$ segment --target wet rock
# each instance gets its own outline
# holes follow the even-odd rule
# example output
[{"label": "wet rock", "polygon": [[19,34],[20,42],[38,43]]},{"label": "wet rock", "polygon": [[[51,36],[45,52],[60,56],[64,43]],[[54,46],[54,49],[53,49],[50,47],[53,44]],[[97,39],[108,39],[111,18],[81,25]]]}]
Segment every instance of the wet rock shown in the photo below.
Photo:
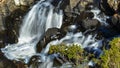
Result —
[{"label": "wet rock", "polygon": [[[2,35],[2,39],[0,39],[0,44],[6,44],[11,43],[9,44],[16,43],[17,42],[17,38],[19,31],[20,26],[22,21],[22,18],[25,14],[27,10],[28,12],[28,9],[31,4],[31,2],[32,4],[34,0],[30,0],[25,3],[29,3],[25,6],[21,6],[23,5],[17,6],[16,7],[14,0],[8,0],[10,1],[4,0],[0,0],[0,32],[3,31],[4,31],[4,34],[1,35],[0,33],[1,37]],[[26,0],[21,0],[22,2]]]},{"label": "wet rock", "polygon": [[86,5],[87,5],[94,2],[92,1],[94,0],[70,0],[71,9],[72,8],[78,7],[80,11],[84,11],[86,7]]},{"label": "wet rock", "polygon": [[4,40],[4,35],[5,31],[3,30],[1,30],[0,33],[0,48],[3,48],[4,47],[4,43],[3,38]]},{"label": "wet rock", "polygon": [[59,39],[64,36],[64,34],[60,29],[56,28],[51,28],[47,30],[45,34],[45,39],[49,41],[52,40]]},{"label": "wet rock", "polygon": [[74,23],[76,24],[68,25],[62,28],[62,29],[65,33],[70,32],[77,33],[75,32],[80,32],[81,31],[80,26],[81,25]]},{"label": "wet rock", "polygon": [[0,68],[17,68],[17,66],[11,61],[6,58],[2,55],[0,53]]},{"label": "wet rock", "polygon": [[5,45],[9,44],[13,44],[18,42],[18,38],[16,34],[15,30],[8,30],[10,29],[6,30],[5,31],[3,38],[4,36],[3,41],[3,42]]},{"label": "wet rock", "polygon": [[28,67],[33,67],[31,68],[37,67],[41,62],[42,64],[41,57],[42,56],[35,55],[31,57],[29,63],[28,62]]},{"label": "wet rock", "polygon": [[19,34],[19,30],[21,26],[23,17],[25,14],[27,12],[21,9],[16,9],[16,10],[12,12],[12,13],[5,17],[5,21],[4,25],[6,29],[13,30],[11,29],[16,30],[14,31],[18,34],[17,35]]},{"label": "wet rock", "polygon": [[100,31],[102,36],[105,38],[111,38],[119,34],[117,31],[110,27],[103,27],[103,26],[99,28],[98,31]]},{"label": "wet rock", "polygon": [[0,15],[0,48],[4,47],[3,42],[3,36],[5,28],[4,27],[3,22],[3,18],[1,14]]},{"label": "wet rock", "polygon": [[100,27],[100,22],[96,19],[86,19],[82,21],[82,25],[85,30],[89,29],[98,28]]},{"label": "wet rock", "polygon": [[57,28],[51,28],[47,30],[42,40],[38,43],[37,47],[37,51],[40,52],[42,48],[45,48],[47,44],[48,43],[53,40],[59,39],[63,37],[65,34],[64,32]]},{"label": "wet rock", "polygon": [[111,15],[115,14],[115,10],[112,8],[110,6],[107,1],[108,0],[101,0],[100,7],[101,10],[107,15],[113,16]]},{"label": "wet rock", "polygon": [[79,13],[81,14],[80,15],[76,17],[75,22],[79,22],[85,19],[89,19],[87,18],[91,19],[95,16],[94,15],[92,12],[88,12],[84,11]]},{"label": "wet rock", "polygon": [[28,68],[27,65],[26,65],[23,63],[19,61],[16,61],[14,62],[17,68]]},{"label": "wet rock", "polygon": [[112,22],[111,26],[116,30],[114,31],[118,31],[119,33],[120,29],[120,15],[118,14],[114,14],[112,17]]}]

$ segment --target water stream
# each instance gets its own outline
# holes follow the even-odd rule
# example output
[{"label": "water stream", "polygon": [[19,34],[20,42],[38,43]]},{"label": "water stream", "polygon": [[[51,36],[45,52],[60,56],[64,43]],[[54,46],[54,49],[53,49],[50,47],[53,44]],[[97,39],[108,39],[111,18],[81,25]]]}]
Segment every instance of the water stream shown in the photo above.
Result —
[{"label": "water stream", "polygon": [[[63,19],[63,11],[59,9],[59,3],[57,7],[54,6],[50,3],[54,0],[42,0],[40,1],[32,7],[32,8],[24,18],[23,23],[21,26],[21,28],[19,34],[20,35],[18,39],[18,43],[16,44],[10,44],[6,46],[7,47],[1,49],[4,54],[7,58],[11,60],[15,60],[19,61],[22,60],[26,63],[28,63],[31,57],[35,55],[37,55],[41,57],[40,62],[44,62],[38,66],[40,67],[38,68],[52,68],[53,62],[54,57],[58,57],[56,56],[58,55],[54,54],[47,56],[46,54],[48,53],[50,45],[54,45],[62,43],[64,43],[68,45],[71,44],[79,44],[82,48],[91,47],[89,48],[100,49],[98,48],[102,47],[102,40],[97,40],[95,37],[97,36],[95,35],[90,34],[86,36],[81,32],[74,33],[70,32],[67,33],[66,36],[59,40],[54,40],[47,44],[46,48],[43,49],[41,53],[36,53],[36,47],[37,43],[41,40],[44,35],[45,32],[50,28],[56,27],[57,28],[61,28],[62,23]],[[107,26],[106,19],[108,17],[104,17],[104,18],[99,16],[100,10],[96,9],[94,9],[90,11],[94,13],[94,19],[96,19],[101,22],[103,22],[100,24]],[[71,29],[73,28],[72,26]],[[34,67],[29,67],[32,68]],[[75,29],[75,26],[74,27]]]},{"label": "water stream", "polygon": [[[18,39],[18,43],[16,44],[10,44],[6,46],[7,47],[1,49],[4,54],[8,59],[13,60],[17,60],[17,61],[22,59],[22,61],[23,59],[25,63],[28,63],[29,59],[34,55],[36,54],[36,47],[37,43],[41,40],[44,35],[45,31],[47,31],[47,29],[55,27],[58,28],[60,28],[62,24],[63,14],[62,10],[59,10],[59,8],[55,8],[51,3],[53,1],[48,0],[46,1],[42,0],[40,1],[32,7],[32,8],[25,17],[23,21],[23,25],[22,23],[21,28],[19,34],[20,35]],[[58,10],[59,11],[54,11],[54,10]]]}]

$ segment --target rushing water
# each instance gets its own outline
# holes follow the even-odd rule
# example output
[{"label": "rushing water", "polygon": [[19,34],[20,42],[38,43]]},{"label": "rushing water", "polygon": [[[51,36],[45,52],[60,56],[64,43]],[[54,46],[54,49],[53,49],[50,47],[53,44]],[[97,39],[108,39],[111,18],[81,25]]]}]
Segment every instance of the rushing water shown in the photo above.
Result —
[{"label": "rushing water", "polygon": [[[98,49],[101,47],[102,47],[102,41],[104,40],[98,40],[95,38],[97,34],[93,35],[92,34],[86,35],[83,34],[85,33],[79,32],[75,33],[69,32],[66,34],[66,36],[59,40],[54,40],[47,44],[46,48],[44,48],[40,54],[36,53],[36,47],[37,43],[41,40],[44,35],[45,32],[50,28],[56,27],[57,28],[61,28],[63,17],[63,12],[59,8],[60,2],[57,7],[55,7],[50,3],[54,0],[42,0],[35,4],[29,12],[25,17],[21,26],[20,32],[19,35],[20,35],[18,39],[18,43],[16,44],[10,44],[6,46],[7,47],[1,49],[2,51],[8,59],[13,60],[18,60],[16,61],[24,60],[25,63],[28,63],[31,57],[35,55],[41,57],[39,61],[38,59],[38,62],[43,62],[37,66],[40,68],[52,68],[53,63],[53,59],[58,56],[56,55],[58,54],[54,54],[47,56],[48,51],[51,44],[54,45],[58,44],[63,43],[67,44],[69,46],[71,44],[79,44],[82,48],[86,48],[87,50],[87,47],[92,49],[96,52],[94,53],[98,52],[100,53],[102,52]],[[102,25],[103,25],[107,26],[108,24],[106,22],[107,16],[102,17],[99,15],[100,11],[99,9],[92,9],[94,10],[89,11],[94,13],[94,19],[96,19],[100,21]],[[77,27],[75,25],[71,25],[69,28],[69,29],[73,30]],[[30,66],[30,68],[35,68],[31,66]]]},{"label": "rushing water", "polygon": [[[23,23],[21,27],[19,35],[20,35],[18,39],[18,43],[16,44],[10,44],[4,48],[1,49],[2,51],[8,59],[15,60],[20,60],[20,59],[24,60],[25,64],[26,63],[29,61],[30,57],[36,54],[36,44],[40,41],[44,34],[47,29],[55,27],[58,28],[60,28],[62,24],[63,14],[62,10],[60,10],[57,8],[56,8],[52,5],[50,0],[45,1],[43,0],[40,1],[32,7],[32,8],[29,12],[25,17],[23,21]],[[54,11],[54,10],[58,10],[59,11]]]}]

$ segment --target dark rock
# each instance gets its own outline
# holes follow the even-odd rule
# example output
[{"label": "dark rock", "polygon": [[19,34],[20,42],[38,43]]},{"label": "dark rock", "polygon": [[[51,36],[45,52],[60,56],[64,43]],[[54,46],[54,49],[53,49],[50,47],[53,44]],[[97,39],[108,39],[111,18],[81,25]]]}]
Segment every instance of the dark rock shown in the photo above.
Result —
[{"label": "dark rock", "polygon": [[111,23],[112,21],[111,25],[114,30],[119,32],[120,30],[120,15],[118,14],[114,14],[111,19]]},{"label": "dark rock", "polygon": [[4,47],[3,42],[3,36],[5,28],[4,29],[3,21],[3,17],[1,13],[0,15],[0,48]]},{"label": "dark rock", "polygon": [[60,9],[66,10],[69,6],[70,8],[69,4],[70,6],[70,0],[62,0],[62,2],[60,6]]},{"label": "dark rock", "polygon": [[3,37],[5,38],[3,38],[3,42],[5,45],[9,44],[13,44],[18,42],[18,38],[16,34],[15,30],[5,30],[5,33]]},{"label": "dark rock", "polygon": [[17,68],[17,66],[11,61],[6,58],[2,55],[0,53],[0,68]]},{"label": "dark rock", "polygon": [[61,3],[59,2],[63,0],[53,0],[52,3],[54,6],[58,7],[58,4]]},{"label": "dark rock", "polygon": [[103,52],[101,49],[91,47],[87,47],[83,49],[87,52],[95,55],[95,58],[99,58],[100,56]]},{"label": "dark rock", "polygon": [[34,66],[37,67],[39,63],[42,63],[41,58],[41,56],[35,55],[34,57],[33,55],[30,59],[29,64],[28,62],[28,67],[32,66],[33,68]]},{"label": "dark rock", "polygon": [[88,29],[99,28],[100,26],[100,22],[98,20],[94,19],[85,19],[84,21],[83,19],[82,26],[85,27],[83,28],[87,30]]},{"label": "dark rock", "polygon": [[75,20],[75,22],[79,22],[85,19],[89,19],[87,18],[91,19],[95,16],[94,15],[92,12],[88,12],[84,11],[85,12],[80,12],[80,16],[77,16]]},{"label": "dark rock", "polygon": [[[78,15],[76,17],[71,17],[71,18],[69,18],[70,16],[69,16],[66,18],[67,19],[67,21],[64,21],[65,23],[63,23],[62,28],[63,31],[65,31],[65,32],[70,31],[68,29],[71,25],[74,25],[77,26],[77,30],[75,32],[78,31],[79,32],[79,31],[84,31],[83,27],[81,25],[82,24],[82,20],[90,18],[89,19],[92,19],[94,17],[94,14],[92,12],[86,12],[85,10],[84,12],[80,12],[80,15]],[[73,16],[71,15],[71,16]]]},{"label": "dark rock", "polygon": [[[0,44],[3,45],[1,44],[6,44],[10,43],[10,44],[18,42],[17,41],[17,37],[19,33],[19,29],[22,21],[22,17],[25,15],[26,11],[28,11],[29,6],[28,8],[28,6],[32,5],[34,0],[18,0],[21,2],[20,6],[15,5],[15,1],[17,0],[8,0],[10,1],[5,0],[1,0],[0,3],[0,35],[3,37],[1,38],[0,39]],[[2,33],[2,36],[1,33],[1,31],[4,31],[4,33]],[[26,6],[24,5],[26,2],[27,5]],[[22,6],[23,5],[25,6]]]},{"label": "dark rock", "polygon": [[109,38],[113,37],[117,35],[119,35],[119,33],[115,30],[113,28],[107,27],[101,27],[97,30],[100,31],[103,37],[105,38]]},{"label": "dark rock", "polygon": [[81,31],[80,26],[81,25],[74,23],[76,24],[68,25],[62,28],[62,29],[65,33],[70,32],[77,33],[75,32],[80,32]]},{"label": "dark rock", "polygon": [[4,25],[6,29],[13,30],[11,29],[16,30],[14,31],[18,34],[17,35],[19,34],[19,30],[22,23],[23,16],[25,15],[26,11],[19,9],[17,9],[12,12],[12,13],[5,17],[5,21]]},{"label": "dark rock", "polygon": [[108,0],[101,0],[100,7],[101,10],[107,15],[113,16],[111,15],[115,14],[115,10],[112,8],[110,6],[107,1]]},{"label": "dark rock", "polygon": [[14,65],[15,64],[17,68],[27,68],[29,67],[25,64],[19,61],[14,61]]},{"label": "dark rock", "polygon": [[0,31],[4,30],[5,28],[3,24],[4,21],[3,18],[2,14],[0,14]]},{"label": "dark rock", "polygon": [[72,9],[76,7],[80,8],[79,9],[79,11],[84,11],[86,7],[86,5],[91,4],[89,3],[93,3],[93,0],[70,0],[70,4]]},{"label": "dark rock", "polygon": [[63,37],[65,35],[64,32],[63,33],[60,29],[56,28],[51,28],[47,30],[42,40],[38,43],[37,47],[37,51],[40,52],[42,48],[45,48],[47,44],[48,43],[53,40],[59,39]]},{"label": "dark rock", "polygon": [[1,30],[0,33],[0,48],[3,48],[4,47],[3,38],[4,40],[4,35],[5,31],[3,30]]}]

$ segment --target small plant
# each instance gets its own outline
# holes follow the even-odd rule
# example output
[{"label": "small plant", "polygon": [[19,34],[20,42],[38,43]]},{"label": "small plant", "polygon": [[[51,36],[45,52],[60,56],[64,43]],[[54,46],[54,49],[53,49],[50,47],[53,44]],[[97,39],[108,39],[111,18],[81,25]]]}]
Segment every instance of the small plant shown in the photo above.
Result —
[{"label": "small plant", "polygon": [[114,38],[110,43],[111,48],[109,50],[105,50],[104,48],[104,54],[102,55],[100,60],[97,60],[97,64],[101,67],[99,68],[120,68],[120,38]]},{"label": "small plant", "polygon": [[70,61],[74,60],[75,62],[75,64],[77,64],[83,61],[84,60],[83,53],[83,49],[81,49],[80,45],[76,45],[74,44],[67,46],[64,44],[59,44],[57,45],[51,45],[49,52],[49,54],[58,53],[60,53],[60,55],[65,56],[67,57],[69,61]]}]

